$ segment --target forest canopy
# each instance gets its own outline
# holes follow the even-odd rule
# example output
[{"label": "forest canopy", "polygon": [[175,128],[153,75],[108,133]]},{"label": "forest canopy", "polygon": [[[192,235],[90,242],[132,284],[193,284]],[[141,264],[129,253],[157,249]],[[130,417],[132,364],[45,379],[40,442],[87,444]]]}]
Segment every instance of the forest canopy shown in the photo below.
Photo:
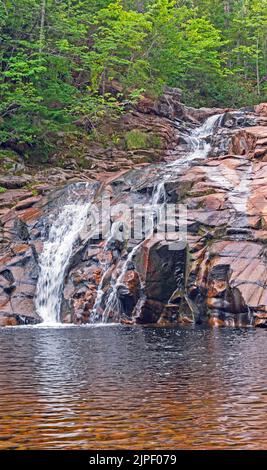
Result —
[{"label": "forest canopy", "polygon": [[[12,142],[33,145],[39,144],[42,151],[49,151],[53,134],[60,131],[72,132],[78,123],[86,119],[94,126],[108,114],[121,114],[126,106],[135,101],[144,92],[156,97],[160,95],[165,85],[182,89],[185,103],[192,106],[222,106],[235,107],[248,106],[267,99],[267,0],[23,0],[0,0],[0,145],[7,146]],[[110,85],[113,81],[120,84],[117,94],[110,93]]]}]

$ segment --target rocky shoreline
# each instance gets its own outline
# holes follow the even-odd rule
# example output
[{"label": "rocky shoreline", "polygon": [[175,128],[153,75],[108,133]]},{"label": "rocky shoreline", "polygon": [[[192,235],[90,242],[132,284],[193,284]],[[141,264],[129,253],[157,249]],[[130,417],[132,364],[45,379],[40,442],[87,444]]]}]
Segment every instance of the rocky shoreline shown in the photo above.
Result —
[{"label": "rocky shoreline", "polygon": [[98,306],[98,319],[103,314],[105,301],[110,295],[116,278],[122,273],[121,286],[118,297],[122,313],[114,311],[108,312],[108,321],[121,321],[128,324],[155,324],[162,325],[193,322],[206,322],[213,326],[267,326],[267,211],[267,103],[237,113],[232,110],[208,109],[195,110],[181,105],[179,90],[169,90],[157,104],[144,97],[137,108],[122,118],[120,125],[126,130],[137,129],[159,135],[163,144],[161,148],[132,150],[110,149],[92,150],[89,168],[82,170],[71,168],[48,167],[43,169],[24,166],[21,162],[4,162],[0,175],[0,187],[4,188],[0,194],[0,326],[37,323],[42,321],[35,310],[34,300],[39,271],[38,259],[42,250],[47,216],[53,209],[58,198],[64,197],[65,188],[77,182],[96,183],[99,191],[105,188],[111,196],[112,204],[123,202],[131,206],[137,201],[148,202],[156,180],[167,162],[178,160],[185,152],[184,132],[202,123],[209,115],[223,114],[224,123],[213,138],[211,155],[205,160],[196,161],[191,167],[165,185],[167,201],[186,204],[188,211],[188,244],[173,252],[168,250],[168,242],[155,235],[141,243],[132,262],[123,273],[122,266],[129,253],[136,244],[135,240],[129,240],[128,244],[106,246],[103,240],[97,242],[85,234],[76,244],[67,275],[63,295],[61,321],[78,324],[90,322],[93,308],[96,302],[99,283],[103,281],[103,298]]}]

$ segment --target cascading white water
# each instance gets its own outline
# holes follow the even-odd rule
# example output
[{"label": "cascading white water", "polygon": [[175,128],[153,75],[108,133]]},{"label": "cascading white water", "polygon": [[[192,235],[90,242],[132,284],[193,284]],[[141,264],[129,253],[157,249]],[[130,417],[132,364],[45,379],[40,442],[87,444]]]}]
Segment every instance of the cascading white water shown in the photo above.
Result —
[{"label": "cascading white water", "polygon": [[[97,293],[93,308],[91,314],[91,316],[92,322],[96,322],[98,318],[98,311],[101,307],[102,300],[104,295],[104,289],[103,291],[105,275],[107,269],[110,265],[109,261],[103,263],[102,265],[103,275],[98,286]],[[115,223],[111,228],[111,234],[109,238],[107,240],[105,244],[105,251],[108,249],[109,245],[113,241],[114,233],[118,224]]]},{"label": "cascading white water", "polygon": [[[51,224],[48,237],[44,243],[43,251],[40,257],[39,264],[40,269],[36,293],[36,310],[46,324],[56,323],[60,321],[61,300],[65,277],[75,243],[79,235],[85,224],[90,206],[90,198],[88,193],[86,200],[80,198],[79,194],[73,190],[71,195],[63,205],[61,210]],[[192,131],[191,135],[186,135],[190,150],[184,157],[169,165],[166,165],[166,171],[163,179],[155,185],[151,200],[152,207],[165,204],[166,200],[165,182],[175,174],[180,171],[178,169],[190,163],[196,158],[203,158],[207,156],[211,148],[211,144],[207,142],[207,138],[211,136],[219,125],[223,115],[220,114],[209,117],[202,126]],[[118,298],[117,292],[130,263],[139,245],[137,245],[128,256],[123,265],[120,273],[107,299],[105,308],[102,317],[102,321],[107,321],[110,312],[116,308]],[[104,295],[102,278],[98,288],[98,293],[93,312],[96,312],[97,308],[101,303]],[[97,317],[97,315],[92,315],[92,318]]]},{"label": "cascading white water", "polygon": [[206,158],[211,150],[211,143],[206,140],[213,135],[216,128],[220,127],[221,122],[224,114],[217,114],[209,117],[201,126],[196,128],[192,131],[190,135],[182,135],[188,143],[190,151],[184,158],[179,158],[178,160],[171,164],[171,166],[176,166],[177,163],[182,164],[186,163],[187,164],[197,158]]},{"label": "cascading white water", "polygon": [[[188,142],[189,150],[184,157],[170,164],[166,165],[165,170],[165,174],[161,180],[154,185],[151,200],[151,204],[156,212],[158,223],[160,220],[160,210],[166,202],[167,196],[166,194],[165,183],[178,174],[183,167],[190,164],[194,159],[207,157],[211,149],[211,143],[207,143],[207,139],[212,136],[216,128],[220,126],[223,114],[218,114],[209,117],[201,126],[193,130],[190,135],[183,136]],[[98,317],[98,310],[104,302],[104,298],[105,294],[103,288],[103,284],[105,271],[98,287],[96,300],[92,312],[91,318],[93,322],[99,321],[103,322],[107,322],[110,314],[120,309],[118,294],[119,288],[122,284],[124,276],[127,271],[129,264],[133,259],[136,252],[143,241],[141,241],[128,255],[122,266],[120,273],[109,294],[105,300],[105,308]],[[155,228],[152,225],[151,232]],[[107,247],[109,239],[106,244]]]},{"label": "cascading white water", "polygon": [[154,185],[154,187],[152,197],[152,205],[157,205],[157,204],[165,202],[166,198],[166,194],[164,181]]},{"label": "cascading white water", "polygon": [[119,288],[122,284],[123,279],[127,271],[129,265],[132,261],[136,252],[139,248],[139,244],[138,243],[128,255],[126,259],[123,264],[119,277],[118,277],[116,282],[113,286],[112,290],[109,296],[108,297],[104,311],[102,315],[102,320],[103,322],[107,322],[109,317],[109,314],[115,312],[113,311],[119,310],[119,301],[117,293]]},{"label": "cascading white water", "polygon": [[152,196],[152,205],[162,204],[166,202],[166,196],[165,183],[170,180],[184,168],[189,165],[196,159],[201,158],[203,159],[207,157],[211,149],[211,142],[207,142],[207,139],[212,137],[215,131],[221,124],[224,114],[217,114],[209,117],[201,126],[196,128],[188,135],[183,134],[184,139],[188,142],[189,151],[182,157],[165,166],[165,173],[162,180],[156,183],[155,183]]},{"label": "cascading white water", "polygon": [[[76,194],[76,200],[65,204],[57,215],[50,228],[48,238],[44,243],[43,250],[39,262],[39,274],[36,293],[36,310],[46,324],[58,323],[60,319],[61,299],[66,271],[72,254],[74,245],[77,240],[79,233],[83,228],[87,219],[88,211],[90,204],[88,201],[84,202]],[[75,197],[75,192],[71,197]]]}]

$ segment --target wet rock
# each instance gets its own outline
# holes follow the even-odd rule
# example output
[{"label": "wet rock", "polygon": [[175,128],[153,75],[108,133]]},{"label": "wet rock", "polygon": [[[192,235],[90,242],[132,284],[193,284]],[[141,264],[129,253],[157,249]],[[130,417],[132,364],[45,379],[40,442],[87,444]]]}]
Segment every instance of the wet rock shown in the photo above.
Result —
[{"label": "wet rock", "polygon": [[203,107],[198,109],[190,107],[185,107],[185,115],[187,119],[191,120],[196,123],[200,123],[204,122],[207,118],[216,114],[222,114],[228,110],[221,108],[209,108]]},{"label": "wet rock", "polygon": [[[153,317],[153,321],[158,320],[163,310],[169,299],[178,286],[181,290],[185,288],[185,277],[187,253],[185,244],[178,246],[174,250],[172,243],[155,236],[148,240],[144,241],[137,252],[134,260],[136,268],[142,282],[142,289],[143,297],[137,305],[135,309],[134,314],[138,322],[147,323],[148,319]],[[157,307],[152,316],[151,310],[154,301]]]},{"label": "wet rock", "polygon": [[267,328],[267,313],[257,312],[255,312],[254,315],[254,323],[256,327],[263,328]]},{"label": "wet rock", "polygon": [[21,210],[20,215],[20,220],[30,225],[32,225],[41,217],[42,213],[41,209],[40,208],[35,206],[36,207],[31,207],[27,209],[23,210]]},{"label": "wet rock", "polygon": [[142,280],[145,285],[144,292],[149,299],[158,300],[166,303],[176,287],[180,273],[180,262],[184,263],[184,259],[186,254],[186,250],[185,245],[180,251],[176,250],[171,250],[171,244],[165,240],[161,240],[156,236],[142,242],[135,258],[136,268],[139,273]]},{"label": "wet rock", "polygon": [[19,322],[18,322],[16,317],[15,316],[2,314],[0,310],[0,327],[9,326],[14,326],[19,325]]},{"label": "wet rock", "polygon": [[170,119],[175,119],[180,116],[184,116],[184,107],[181,102],[182,91],[177,88],[165,87],[163,95],[159,97],[156,101],[148,96],[142,96],[137,103],[136,108],[143,113],[148,114],[156,114],[162,117]]},{"label": "wet rock", "polygon": [[133,269],[129,269],[125,274],[122,280],[121,286],[118,287],[118,297],[121,303],[122,312],[127,316],[131,316],[132,313],[136,305],[141,293],[141,284],[139,274]]},{"label": "wet rock", "polygon": [[29,238],[30,237],[27,225],[24,221],[18,218],[17,218],[14,223],[14,227],[15,231],[20,239],[24,241],[27,241]]},{"label": "wet rock", "polygon": [[147,299],[140,299],[138,303],[134,312],[134,319],[137,324],[150,324],[157,323],[165,307],[165,304],[161,302],[155,300]]}]

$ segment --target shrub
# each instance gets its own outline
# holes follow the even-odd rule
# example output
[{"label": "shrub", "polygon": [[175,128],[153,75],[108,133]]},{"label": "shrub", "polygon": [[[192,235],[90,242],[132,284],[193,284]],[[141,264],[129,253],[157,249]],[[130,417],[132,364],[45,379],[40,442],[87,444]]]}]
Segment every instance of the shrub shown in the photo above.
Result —
[{"label": "shrub", "polygon": [[160,136],[156,134],[143,132],[137,129],[129,131],[125,135],[125,144],[127,149],[130,150],[144,149],[155,148],[162,148],[162,140]]},{"label": "shrub", "polygon": [[17,160],[18,158],[18,154],[14,151],[7,149],[0,149],[0,159],[4,159],[6,158],[14,160]]},{"label": "shrub", "polygon": [[152,133],[148,135],[149,139],[150,147],[157,149],[161,149],[163,145],[162,139],[159,135]]}]

